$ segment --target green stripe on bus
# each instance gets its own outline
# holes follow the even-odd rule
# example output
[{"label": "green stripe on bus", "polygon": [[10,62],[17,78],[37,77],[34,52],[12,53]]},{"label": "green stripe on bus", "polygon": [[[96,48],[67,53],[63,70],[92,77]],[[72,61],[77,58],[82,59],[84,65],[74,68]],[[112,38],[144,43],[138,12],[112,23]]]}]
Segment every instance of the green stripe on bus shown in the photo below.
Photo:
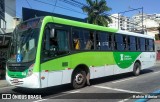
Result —
[{"label": "green stripe on bus", "polygon": [[25,78],[27,76],[28,72],[28,70],[26,70],[22,72],[15,72],[7,70],[8,76],[14,78]]},{"label": "green stripe on bus", "polygon": [[[55,60],[51,60],[46,62],[41,65],[41,68],[44,68],[41,70],[47,70],[51,71],[56,70],[54,71],[59,70],[65,70],[65,68],[73,68],[71,69],[77,68],[75,67],[81,64],[85,65],[89,67],[92,66],[96,67],[97,66],[113,65],[115,65],[116,64],[114,60],[113,53],[114,52],[83,52],[75,54],[74,54],[67,56],[59,58]],[[68,61],[68,66],[64,66],[63,68],[62,64],[64,62],[65,62]]]},{"label": "green stripe on bus", "polygon": [[[133,64],[136,59],[141,53],[142,52],[83,52],[75,54],[74,54],[52,60],[46,62],[41,65],[42,69],[43,68],[42,70],[54,71],[65,70],[66,68],[70,68],[74,69],[77,66],[81,64],[88,66],[88,69],[91,66],[97,67],[101,66],[110,65],[116,65],[120,67],[118,68],[124,69],[129,67]],[[63,67],[62,64],[64,62],[66,62],[67,60],[68,66]]]}]

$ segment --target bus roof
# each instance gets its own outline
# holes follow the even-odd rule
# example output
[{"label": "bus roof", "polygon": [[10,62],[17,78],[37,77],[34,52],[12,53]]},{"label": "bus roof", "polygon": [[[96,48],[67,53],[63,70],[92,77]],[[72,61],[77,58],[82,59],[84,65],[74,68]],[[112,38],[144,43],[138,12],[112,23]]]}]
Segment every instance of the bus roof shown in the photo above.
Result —
[{"label": "bus roof", "polygon": [[127,35],[137,36],[141,37],[150,38],[154,39],[154,37],[149,35],[140,34],[140,33],[131,32],[120,30],[119,30],[115,28],[100,26],[92,24],[90,24],[82,22],[71,20],[57,17],[51,16],[44,16],[46,17],[42,17],[44,23],[45,22],[55,22],[53,23],[68,25],[82,28],[93,29],[91,30],[106,31],[115,33],[119,33]]},{"label": "bus roof", "polygon": [[45,21],[54,22],[54,23],[68,25],[82,28],[86,28],[96,30],[104,31],[113,32],[117,32],[118,30],[118,29],[107,27],[100,26],[86,23],[72,20],[61,18],[50,16],[46,16],[46,18],[45,16],[43,20]]}]

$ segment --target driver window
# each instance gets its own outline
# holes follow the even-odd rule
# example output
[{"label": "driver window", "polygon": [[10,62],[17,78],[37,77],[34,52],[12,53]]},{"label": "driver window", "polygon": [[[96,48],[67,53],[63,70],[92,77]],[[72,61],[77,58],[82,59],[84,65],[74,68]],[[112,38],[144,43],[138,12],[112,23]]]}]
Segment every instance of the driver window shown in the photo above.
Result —
[{"label": "driver window", "polygon": [[43,51],[42,52],[43,58],[42,58],[44,61],[47,60],[57,57],[67,54],[68,54],[69,50],[68,43],[68,31],[61,29],[56,29],[52,27],[51,29],[51,27],[47,27],[45,30],[42,44]]}]

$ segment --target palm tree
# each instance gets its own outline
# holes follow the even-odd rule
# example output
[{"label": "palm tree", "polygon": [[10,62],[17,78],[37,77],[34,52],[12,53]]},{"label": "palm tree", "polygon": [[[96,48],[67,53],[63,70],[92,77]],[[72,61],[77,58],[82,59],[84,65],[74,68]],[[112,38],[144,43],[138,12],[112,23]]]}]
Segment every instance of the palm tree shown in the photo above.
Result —
[{"label": "palm tree", "polygon": [[87,18],[88,22],[89,23],[90,23],[103,26],[108,26],[108,23],[112,22],[111,18],[106,15],[105,12],[109,11],[112,9],[108,7],[106,1],[104,0],[99,0],[101,1],[97,0],[86,0],[86,1],[88,5],[83,6],[82,8],[83,12],[86,12],[88,16]]}]

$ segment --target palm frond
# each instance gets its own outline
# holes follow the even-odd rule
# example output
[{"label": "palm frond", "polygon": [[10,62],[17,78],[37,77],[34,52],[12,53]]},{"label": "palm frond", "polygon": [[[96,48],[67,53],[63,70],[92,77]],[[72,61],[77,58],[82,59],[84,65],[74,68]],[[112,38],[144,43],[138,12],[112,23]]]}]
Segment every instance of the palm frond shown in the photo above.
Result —
[{"label": "palm frond", "polygon": [[94,6],[94,2],[91,0],[86,0],[87,4],[91,6]]},{"label": "palm frond", "polygon": [[111,18],[104,14],[104,13],[109,11],[112,9],[108,7],[106,1],[104,0],[86,0],[86,1],[88,5],[83,6],[82,8],[83,12],[87,13],[88,17],[87,16],[88,23],[96,24],[99,25],[104,26],[108,26],[108,23],[112,22]]}]

